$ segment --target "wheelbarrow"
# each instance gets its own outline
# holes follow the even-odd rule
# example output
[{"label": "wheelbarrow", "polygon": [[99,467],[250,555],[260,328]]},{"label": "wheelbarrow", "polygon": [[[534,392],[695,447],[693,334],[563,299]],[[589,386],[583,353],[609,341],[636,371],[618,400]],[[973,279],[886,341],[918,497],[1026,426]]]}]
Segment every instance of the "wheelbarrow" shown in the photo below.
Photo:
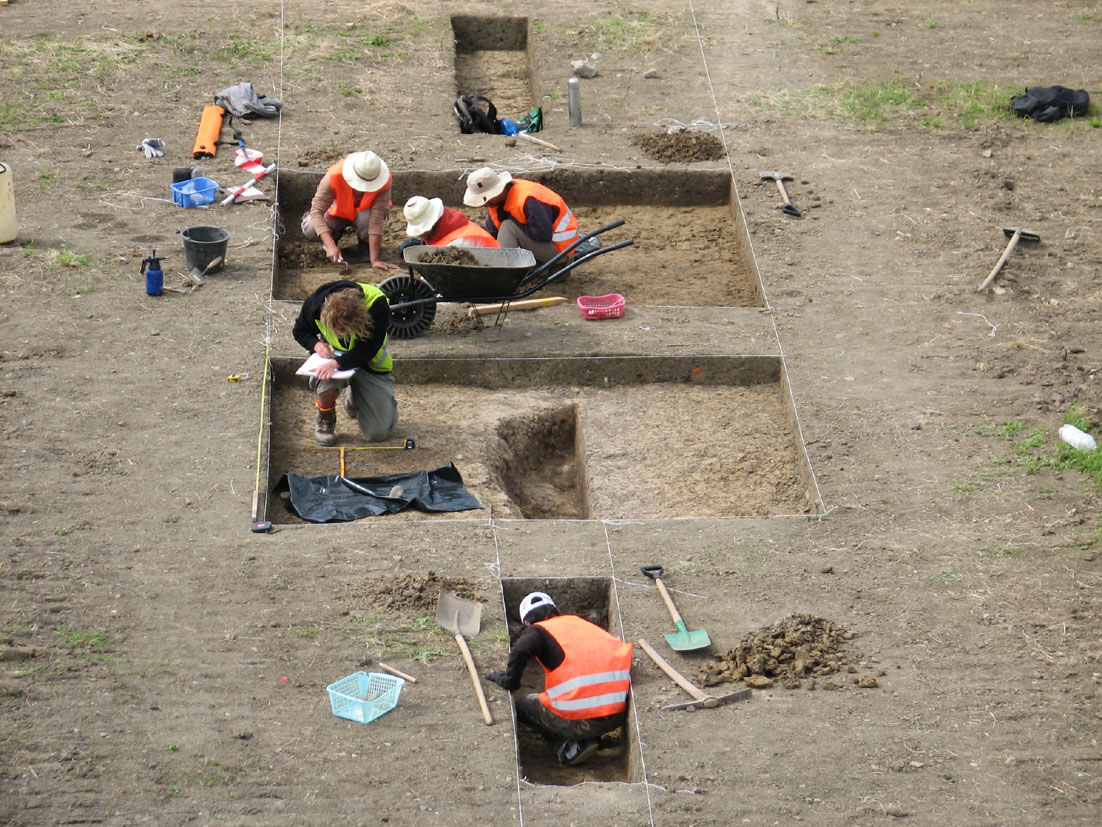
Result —
[{"label": "wheelbarrow", "polygon": [[438,303],[502,304],[498,324],[512,302],[521,300],[564,278],[575,267],[595,257],[634,244],[634,238],[590,251],[571,260],[566,258],[589,239],[624,224],[624,220],[617,220],[588,234],[581,234],[574,243],[538,267],[532,252],[518,248],[458,248],[471,253],[477,264],[458,264],[424,261],[435,252],[447,248],[425,245],[407,247],[402,254],[409,273],[389,277],[378,284],[390,303],[389,336],[396,339],[412,339],[421,335],[433,324]]}]

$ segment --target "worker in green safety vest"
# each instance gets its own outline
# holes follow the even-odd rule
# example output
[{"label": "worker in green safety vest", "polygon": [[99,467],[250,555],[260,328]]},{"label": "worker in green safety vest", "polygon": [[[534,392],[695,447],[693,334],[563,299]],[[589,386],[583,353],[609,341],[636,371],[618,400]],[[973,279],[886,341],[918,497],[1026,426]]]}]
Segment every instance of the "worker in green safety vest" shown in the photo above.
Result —
[{"label": "worker in green safety vest", "polygon": [[[295,339],[307,350],[325,360],[313,370],[309,386],[317,393],[316,404],[315,439],[320,445],[330,446],[336,443],[336,403],[343,390],[343,406],[347,415],[356,419],[365,440],[375,442],[384,440],[398,421],[392,371],[393,361],[387,349],[387,333],[390,316],[388,300],[379,288],[373,285],[342,280],[322,285],[306,298],[292,330]],[[340,375],[345,371],[354,371],[349,375]]]}]

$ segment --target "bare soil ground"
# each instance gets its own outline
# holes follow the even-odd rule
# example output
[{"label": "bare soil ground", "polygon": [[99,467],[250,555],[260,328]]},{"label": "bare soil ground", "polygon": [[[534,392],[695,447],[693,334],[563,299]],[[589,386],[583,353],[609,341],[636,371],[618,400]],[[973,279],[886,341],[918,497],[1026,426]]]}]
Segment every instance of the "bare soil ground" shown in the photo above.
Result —
[{"label": "bare soil ground", "polygon": [[[459,824],[1095,824],[1102,799],[1098,752],[1102,566],[1098,488],[1086,473],[1058,463],[1056,430],[1068,414],[1099,422],[1102,189],[1098,116],[1046,125],[995,116],[984,105],[1040,83],[1101,91],[1099,3],[1006,1],[643,3],[312,3],[228,4],[17,0],[0,8],[0,160],[13,168],[19,239],[0,248],[0,432],[3,436],[0,616],[0,819],[3,823]],[[750,388],[684,386],[679,407],[635,384],[599,403],[568,382],[509,393],[398,383],[402,421],[476,482],[493,514],[249,530],[253,508],[267,498],[266,453],[308,436],[300,388],[266,409],[265,360],[300,356],[288,335],[295,304],[325,272],[304,256],[297,288],[274,291],[281,241],[295,234],[272,204],[185,210],[168,203],[172,169],[188,165],[201,110],[219,90],[243,80],[285,103],[283,118],[236,125],[279,168],[319,173],[351,149],[374,148],[395,171],[464,173],[489,162],[514,172],[726,168],[740,194],[733,213],[644,207],[577,207],[588,227],[617,212],[640,243],[572,273],[566,296],[622,292],[630,303],[622,321],[585,324],[571,306],[509,316],[503,328],[445,324],[394,348],[397,363],[465,358],[471,371],[519,356],[548,361],[633,356],[781,360],[778,425]],[[433,619],[434,596],[444,587],[485,604],[480,632],[468,641],[481,672],[503,666],[520,595],[539,586],[628,639],[662,643],[674,624],[640,565],[659,564],[689,627],[710,632],[712,651],[666,657],[717,695],[767,674],[748,701],[691,713],[660,710],[688,697],[637,651],[629,723],[593,764],[563,773],[545,743],[515,732],[509,699],[483,681],[496,725],[485,727],[455,641]],[[520,455],[488,447],[503,422],[514,442],[544,437],[553,458],[574,405],[574,427],[632,447],[623,469],[596,462],[591,488],[624,495],[589,504],[602,519],[511,519],[571,489],[532,490]],[[462,83],[502,66],[485,84],[510,118],[542,103],[549,148],[492,135],[459,136],[451,106]],[[394,711],[366,726],[333,717],[324,687],[381,659],[416,676]],[[138,266],[154,247],[165,257],[166,286],[183,286],[180,230],[207,223],[231,232],[225,269],[196,291],[147,297]],[[724,144],[721,160],[654,160],[636,138],[688,125]],[[599,70],[582,84],[583,128],[567,127],[569,61],[585,58]],[[975,291],[1005,247],[1008,225],[1037,231],[1041,242],[1019,246],[989,291]],[[660,512],[657,500],[727,502],[727,513],[692,518]],[[764,170],[785,171],[801,218],[786,217]],[[768,659],[834,672],[799,690]],[[240,182],[227,145],[203,169],[225,186]],[[134,149],[146,136],[166,139],[166,156],[150,160]],[[469,39],[480,28],[500,33],[501,56]],[[396,262],[403,222],[390,222],[385,251]],[[748,469],[765,464],[780,489],[757,484]],[[744,219],[753,250],[734,249]],[[652,485],[662,472],[684,483]]]}]

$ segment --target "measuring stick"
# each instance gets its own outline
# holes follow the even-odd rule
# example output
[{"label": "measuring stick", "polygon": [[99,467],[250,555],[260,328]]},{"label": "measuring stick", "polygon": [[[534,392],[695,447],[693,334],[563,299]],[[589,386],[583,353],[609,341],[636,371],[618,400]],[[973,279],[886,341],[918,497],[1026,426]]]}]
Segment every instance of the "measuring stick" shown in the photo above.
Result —
[{"label": "measuring stick", "polygon": [[221,205],[228,205],[238,196],[251,186],[276,168],[276,163],[273,163],[259,170],[255,173],[250,181],[232,190],[228,196],[222,200]]}]

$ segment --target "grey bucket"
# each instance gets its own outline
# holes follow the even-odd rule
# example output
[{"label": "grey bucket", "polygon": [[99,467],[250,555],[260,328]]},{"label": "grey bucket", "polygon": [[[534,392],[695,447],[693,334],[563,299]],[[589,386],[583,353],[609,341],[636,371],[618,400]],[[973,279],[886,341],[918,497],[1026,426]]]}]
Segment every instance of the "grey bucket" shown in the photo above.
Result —
[{"label": "grey bucket", "polygon": [[187,268],[192,269],[198,268],[202,272],[217,258],[224,259],[208,272],[216,273],[223,269],[227,247],[230,234],[222,228],[210,226],[195,226],[179,231],[183,239]]}]

